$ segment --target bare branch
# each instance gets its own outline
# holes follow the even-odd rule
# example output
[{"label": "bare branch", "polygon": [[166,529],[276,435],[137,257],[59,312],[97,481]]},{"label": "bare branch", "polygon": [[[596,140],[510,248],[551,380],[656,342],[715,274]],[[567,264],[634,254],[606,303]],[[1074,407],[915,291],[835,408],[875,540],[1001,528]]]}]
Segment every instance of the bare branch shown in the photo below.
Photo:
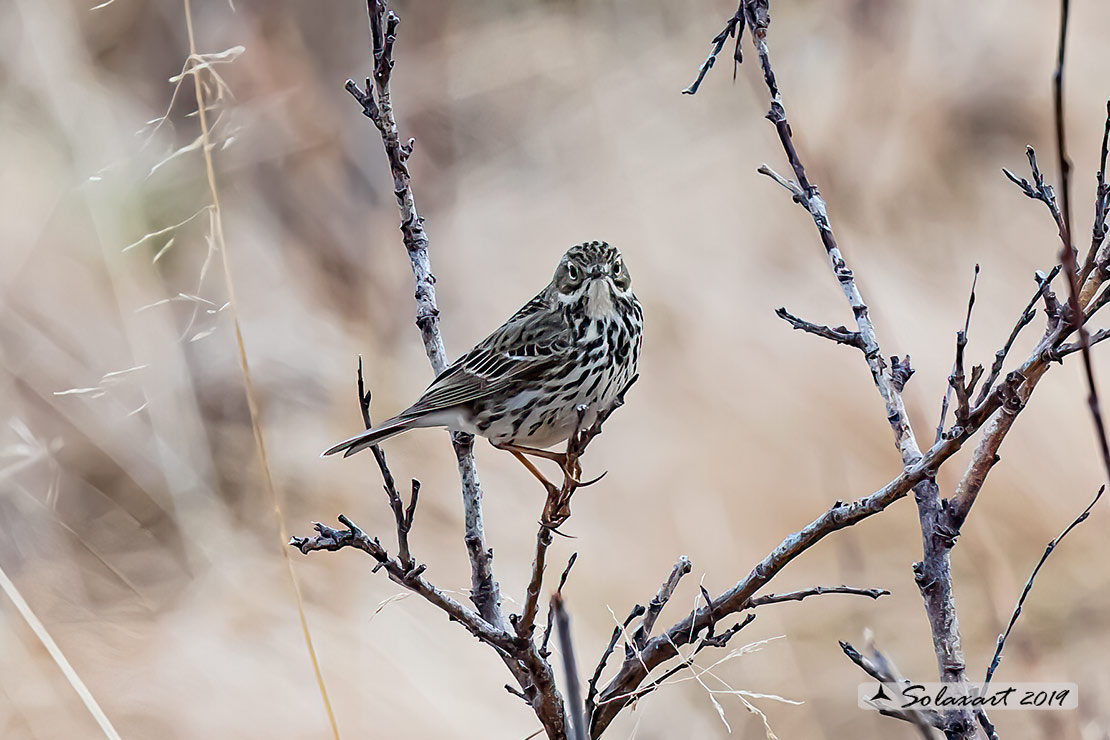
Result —
[{"label": "bare branch", "polygon": [[[1070,261],[1074,281],[1077,254],[1072,244],[1070,185],[1072,164],[1067,153],[1063,87],[1064,83],[1066,45],[1069,22],[1069,0],[1061,0],[1061,6],[1056,67],[1053,74],[1053,92],[1056,145],[1060,182],[1064,249],[1070,254],[1070,259],[1065,257],[1062,261],[1065,265]],[[1072,294],[1077,300],[1078,289]]]},{"label": "bare branch", "polygon": [[998,450],[1020,412],[1024,409],[1026,397],[1015,389],[1025,380],[1012,373],[1010,381],[1000,386],[1002,401],[1000,413],[994,417],[988,430],[982,435],[966,471],[948,504],[948,517],[944,526],[954,542],[989,472],[999,460]]},{"label": "bare branch", "polygon": [[[1082,349],[1082,344],[1077,342],[1061,344],[1054,352],[1053,359],[1062,358],[1066,356]],[[1087,346],[1092,347],[1110,337],[1110,329],[1104,327],[1091,335]]]},{"label": "bare branch", "polygon": [[[540,655],[546,658],[549,654],[548,646],[553,629],[554,619],[554,611],[550,602],[547,617],[547,622],[540,649]],[[577,559],[577,553],[572,553],[561,576],[555,593],[561,594],[571,570]]]},{"label": "bare branch", "polygon": [[874,588],[866,588],[846,586],[838,586],[824,587],[820,586],[779,594],[769,594],[751,599],[748,605],[752,608],[769,604],[791,601],[800,601],[808,597],[826,594],[850,594],[868,597],[874,599],[890,594],[889,590]]},{"label": "bare branch", "polygon": [[[1069,0],[1061,0],[1060,20],[1056,68],[1053,77],[1054,118],[1057,155],[1060,172],[1060,186],[1063,203],[1062,219],[1057,216],[1062,243],[1060,259],[1068,279],[1069,293],[1069,313],[1073,330],[1078,333],[1081,354],[1088,387],[1088,406],[1096,432],[1106,476],[1110,481],[1110,443],[1103,419],[1093,368],[1093,362],[1089,348],[1090,340],[1084,321],[1083,308],[1080,302],[1081,287],[1080,275],[1081,269],[1077,262],[1077,251],[1071,240],[1070,178],[1072,166],[1066,150],[1066,130],[1063,99],[1064,65],[1069,18]],[[1096,214],[1102,201],[1101,182],[1096,197]],[[1030,160],[1036,177],[1035,161],[1030,147]]]},{"label": "bare branch", "polygon": [[743,6],[741,5],[736,12],[726,23],[723,29],[711,42],[711,51],[706,59],[699,68],[696,79],[681,93],[689,95],[695,95],[706,75],[713,66],[718,56],[729,38],[735,37],[736,41],[734,49],[734,67],[733,76],[735,80],[737,66],[742,59],[740,42],[744,26]]},{"label": "bare branch", "polygon": [[[413,479],[410,502],[406,510],[396,486],[394,477],[388,466],[385,454],[379,445],[373,445],[371,450],[382,475],[385,492],[395,519],[400,561],[409,571],[416,566],[411,554],[408,539],[408,535],[411,530],[417,504],[420,485],[419,481]],[[360,354],[357,373],[357,386],[359,401],[365,428],[370,430],[373,426],[370,413],[371,394],[365,387],[362,358]]]},{"label": "bare branch", "polygon": [[990,665],[985,675],[984,684],[989,684],[1002,658],[1002,653],[1006,642],[1022,611],[1025,602],[1034,584],[1034,580],[1042,567],[1060,542],[1075,528],[1089,517],[1091,511],[1103,495],[1106,485],[1100,487],[1095,497],[1079,516],[1074,519],[1057,537],[1048,543],[1039,561],[1028,578],[1004,632],[998,637],[994,654]]},{"label": "bare branch", "polygon": [[586,699],[586,705],[587,711],[592,721],[594,706],[594,698],[597,693],[597,685],[608,661],[614,651],[621,636],[635,619],[643,615],[645,608],[640,605],[635,605],[624,622],[614,627],[610,640],[597,665],[594,673],[588,683],[588,691]]},{"label": "bare branch", "polygon": [[794,329],[803,331],[833,341],[837,343],[864,349],[862,338],[858,332],[851,331],[843,326],[832,328],[827,326],[814,324],[799,318],[789,313],[783,306],[775,310],[776,315],[789,323]]},{"label": "bare branch", "polygon": [[[1107,100],[1107,118],[1102,130],[1102,149],[1099,158],[1099,170],[1094,177],[1094,223],[1091,227],[1091,244],[1079,275],[1079,284],[1084,286],[1079,298],[1080,305],[1086,304],[1090,297],[1088,290],[1088,277],[1101,273],[1098,262],[1099,250],[1107,236],[1107,213],[1110,208],[1110,187],[1107,183],[1107,154],[1110,147],[1110,100]],[[1099,283],[1104,279],[1104,275],[1099,275]],[[1091,289],[1097,288],[1097,283]]]},{"label": "bare branch", "polygon": [[[880,683],[904,683],[904,679],[894,673],[881,653],[875,650],[872,657],[865,656],[848,642],[839,640],[839,645],[846,656],[866,673]],[[880,713],[914,724],[923,738],[930,740],[934,737],[931,728],[943,728],[946,724],[944,718],[934,710],[898,710],[879,708]]]},{"label": "bare branch", "polygon": [[571,731],[569,740],[588,740],[588,726],[584,709],[577,666],[570,629],[569,616],[565,608],[561,593],[557,592],[553,595],[551,604],[555,617],[561,653],[563,658],[568,708]]},{"label": "bare branch", "polygon": [[1006,359],[1021,330],[1030,323],[1036,314],[1035,305],[1042,297],[1051,292],[1051,282],[1060,273],[1061,265],[1056,265],[1047,275],[1037,274],[1038,288],[1015,324],[1004,346],[995,353],[995,358],[986,379],[980,388],[979,394],[976,400],[976,405],[982,404],[988,394],[993,387],[1003,368]]},{"label": "bare branch", "polygon": [[632,636],[633,649],[641,649],[650,637],[656,621],[663,608],[670,599],[682,578],[691,571],[692,567],[690,560],[684,555],[679,557],[668,577],[660,587],[655,595],[649,602],[645,613],[639,627]]},{"label": "bare branch", "polygon": [[476,637],[499,650],[510,653],[516,650],[513,636],[489,623],[477,613],[459,603],[430,583],[422,576],[423,566],[411,571],[396,558],[391,558],[377,539],[368,536],[345,515],[339,515],[338,519],[347,529],[337,530],[318,522],[313,524],[319,535],[312,537],[292,537],[289,544],[306,554],[320,550],[335,551],[349,547],[367,552],[377,563],[375,569],[384,569],[392,580],[419,595],[446,613],[451,619],[460,623]]},{"label": "bare branch", "polygon": [[[413,151],[414,139],[402,144],[399,134],[390,89],[390,78],[394,63],[392,53],[400,18],[387,7],[385,0],[367,0],[372,38],[372,77],[363,91],[352,81],[348,80],[346,87],[378,129],[393,178],[393,189],[400,213],[402,238],[409,257],[415,281],[416,321],[433,371],[437,375],[447,367],[447,355],[438,325],[439,313],[428,251],[428,238],[417,208],[407,162]],[[471,563],[471,598],[489,624],[501,626],[500,589],[492,574],[491,554],[485,542],[482,508],[482,491],[473,455],[473,436],[454,432],[452,440],[458,462],[464,503],[465,542]]]},{"label": "bare branch", "polygon": [[766,0],[744,0],[741,5],[759,57],[765,83],[770,95],[770,109],[766,116],[772,123],[795,176],[793,181],[781,176],[766,165],[761,166],[757,171],[770,177],[792,193],[793,199],[809,212],[817,229],[834,274],[853,312],[863,351],[875,383],[886,406],[886,416],[892,428],[904,465],[919,459],[922,455],[913,434],[901,395],[901,390],[896,387],[892,375],[887,369],[866,304],[856,285],[853,272],[848,266],[840,250],[830,224],[825,203],[816,186],[810,183],[793,142],[792,133],[770,61],[766,40],[769,19]]}]

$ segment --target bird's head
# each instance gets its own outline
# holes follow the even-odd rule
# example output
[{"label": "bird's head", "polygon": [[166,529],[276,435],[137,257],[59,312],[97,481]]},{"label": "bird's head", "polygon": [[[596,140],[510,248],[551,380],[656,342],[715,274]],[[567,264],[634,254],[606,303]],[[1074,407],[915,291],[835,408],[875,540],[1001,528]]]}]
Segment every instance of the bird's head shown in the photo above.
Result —
[{"label": "bird's head", "polygon": [[571,247],[562,258],[556,271],[553,282],[558,291],[561,302],[569,303],[576,302],[584,298],[588,299],[587,308],[590,314],[599,314],[611,312],[615,296],[631,297],[631,277],[619,251],[606,242],[592,241]]}]

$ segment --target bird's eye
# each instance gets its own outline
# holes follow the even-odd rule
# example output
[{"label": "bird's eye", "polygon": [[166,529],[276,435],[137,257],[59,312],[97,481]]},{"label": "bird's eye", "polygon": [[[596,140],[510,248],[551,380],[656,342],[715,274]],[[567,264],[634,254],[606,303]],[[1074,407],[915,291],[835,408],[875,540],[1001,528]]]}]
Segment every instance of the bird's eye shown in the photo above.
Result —
[{"label": "bird's eye", "polygon": [[611,269],[612,274],[615,278],[619,276],[622,270],[622,263],[620,259],[618,259],[612,264]]},{"label": "bird's eye", "polygon": [[568,263],[567,272],[568,276],[571,281],[577,281],[579,278],[579,271],[577,267],[574,263]]}]

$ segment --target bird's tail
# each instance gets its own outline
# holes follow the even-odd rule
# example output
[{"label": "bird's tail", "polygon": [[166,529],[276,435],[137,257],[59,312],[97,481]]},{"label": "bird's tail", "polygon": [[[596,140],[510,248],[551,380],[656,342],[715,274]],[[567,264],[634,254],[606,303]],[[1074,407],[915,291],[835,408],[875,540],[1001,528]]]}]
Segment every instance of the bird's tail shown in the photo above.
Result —
[{"label": "bird's tail", "polygon": [[328,456],[344,451],[344,457],[348,457],[362,450],[380,443],[394,436],[421,425],[419,419],[396,417],[373,428],[364,431],[332,447],[324,452],[321,456]]}]

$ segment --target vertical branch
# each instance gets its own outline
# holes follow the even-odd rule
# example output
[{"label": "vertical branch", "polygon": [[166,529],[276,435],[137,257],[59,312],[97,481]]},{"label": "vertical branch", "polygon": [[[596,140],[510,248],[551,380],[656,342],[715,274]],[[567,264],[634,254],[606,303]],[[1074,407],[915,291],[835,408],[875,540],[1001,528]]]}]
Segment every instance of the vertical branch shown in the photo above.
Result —
[{"label": "vertical branch", "polygon": [[[833,235],[824,201],[809,180],[793,142],[792,133],[771,64],[766,39],[770,20],[767,0],[742,0],[747,25],[759,58],[765,83],[770,96],[770,108],[767,117],[775,127],[781,145],[795,175],[793,183],[764,166],[759,170],[792,192],[795,200],[808,210],[813,219],[833,270],[854,314],[865,355],[875,383],[886,405],[887,416],[907,470],[922,458],[902,400],[902,389],[912,372],[909,363],[892,358],[890,368],[886,366],[866,305]],[[941,681],[963,683],[965,667],[951,577],[949,553],[955,537],[946,526],[945,510],[935,479],[935,472],[931,472],[913,488],[922,531],[923,559],[913,568],[929,620]],[[973,715],[964,709],[949,712],[945,732],[951,740],[971,737],[976,733]],[[962,347],[958,347],[957,358],[959,416],[970,417],[967,397],[971,392],[962,379]],[[968,433],[961,429],[960,437]]]},{"label": "vertical branch", "polygon": [[1061,0],[1061,7],[1056,65],[1053,76],[1053,91],[1055,130],[1062,206],[1062,213],[1065,235],[1065,248],[1071,250],[1073,266],[1077,258],[1072,242],[1070,186],[1072,164],[1066,150],[1066,133],[1063,85],[1064,81],[1066,45],[1069,21],[1070,0]]},{"label": "vertical branch", "polygon": [[[394,62],[392,57],[399,17],[388,9],[384,0],[367,0],[373,50],[372,75],[363,91],[353,80],[347,80],[346,89],[362,105],[364,115],[371,119],[379,131],[391,171],[400,216],[402,237],[410,262],[415,282],[416,320],[432,370],[438,376],[447,366],[447,356],[438,325],[439,313],[428,251],[428,238],[416,204],[407,162],[413,151],[415,139],[401,144],[390,88],[391,74]],[[471,597],[484,619],[499,628],[504,624],[500,603],[500,588],[492,574],[492,552],[486,545],[482,507],[482,490],[473,453],[473,435],[452,433],[452,442],[456,455],[462,488],[465,534],[464,538],[471,566]]]},{"label": "vertical branch", "polygon": [[566,686],[569,722],[571,730],[568,740],[588,740],[588,733],[576,658],[571,635],[569,619],[561,593],[557,592],[552,597],[551,607],[554,613],[560,648],[563,660]]},{"label": "vertical branch", "polygon": [[[1069,288],[1069,315],[1073,328],[1078,334],[1081,354],[1088,387],[1088,405],[1096,433],[1107,479],[1110,480],[1110,445],[1102,416],[1099,397],[1095,380],[1090,350],[1090,337],[1085,325],[1083,311],[1080,302],[1081,286],[1077,252],[1072,243],[1070,192],[1070,179],[1072,166],[1066,150],[1066,133],[1063,91],[1066,45],[1070,5],[1069,0],[1061,0],[1057,60],[1053,78],[1054,117],[1057,157],[1060,173],[1062,240],[1060,260],[1064,266]],[[1101,192],[1096,194],[1096,214],[1100,202]]]}]

